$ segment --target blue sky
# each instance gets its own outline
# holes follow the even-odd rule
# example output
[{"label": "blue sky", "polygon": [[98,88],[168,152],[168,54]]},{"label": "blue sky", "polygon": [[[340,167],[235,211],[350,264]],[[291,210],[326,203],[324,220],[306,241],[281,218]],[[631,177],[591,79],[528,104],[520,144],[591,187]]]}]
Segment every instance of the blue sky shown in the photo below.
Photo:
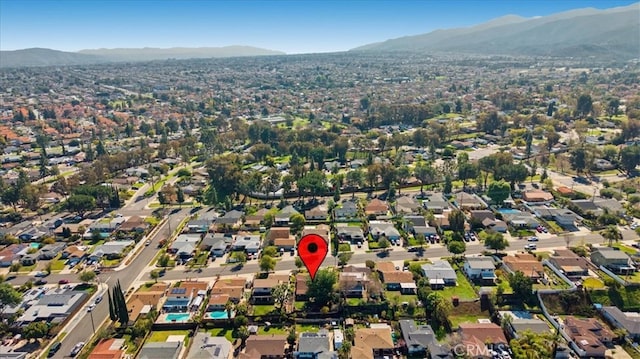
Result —
[{"label": "blue sky", "polygon": [[425,33],[438,29],[471,26],[505,15],[514,14],[526,17],[541,16],[577,8],[592,7],[601,9],[632,4],[632,0],[570,0],[513,0],[509,1],[487,0],[376,1],[362,0],[251,1],[173,0],[108,0],[47,0],[43,1],[21,0],[0,0],[0,50],[11,50],[35,47],[42,47],[66,51],[97,48],[146,47],[194,47],[238,45],[247,45],[293,53],[343,51],[365,44],[403,36]]}]

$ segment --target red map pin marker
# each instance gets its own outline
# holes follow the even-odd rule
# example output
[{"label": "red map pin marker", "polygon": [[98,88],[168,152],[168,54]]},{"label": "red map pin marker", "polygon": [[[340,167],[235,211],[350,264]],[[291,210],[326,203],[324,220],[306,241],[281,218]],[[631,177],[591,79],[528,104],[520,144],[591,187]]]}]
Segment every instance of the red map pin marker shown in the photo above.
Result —
[{"label": "red map pin marker", "polygon": [[324,238],[316,234],[308,234],[301,238],[300,242],[298,244],[298,254],[309,272],[311,279],[313,280],[317,271],[324,260],[328,252],[328,245]]}]

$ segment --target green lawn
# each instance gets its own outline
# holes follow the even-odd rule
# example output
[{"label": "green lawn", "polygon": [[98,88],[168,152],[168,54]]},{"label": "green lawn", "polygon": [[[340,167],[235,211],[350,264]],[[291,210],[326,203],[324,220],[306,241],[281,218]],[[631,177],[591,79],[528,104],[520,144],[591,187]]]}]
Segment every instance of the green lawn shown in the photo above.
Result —
[{"label": "green lawn", "polygon": [[619,243],[614,243],[612,248],[616,248],[625,253],[629,255],[634,255],[638,252],[635,248]]},{"label": "green lawn", "polygon": [[417,295],[409,295],[401,294],[400,291],[385,291],[385,297],[386,297],[388,301],[390,301],[395,300],[392,298],[397,298],[398,303],[409,302],[413,301],[416,302],[418,301]]},{"label": "green lawn", "polygon": [[601,289],[605,288],[605,286],[603,282],[599,279],[590,277],[590,278],[585,279],[583,282],[583,286],[588,289]]},{"label": "green lawn", "polygon": [[229,342],[233,343],[235,340],[235,338],[233,338],[233,330],[232,330],[225,328],[214,328],[208,331],[213,336],[222,337],[224,336]]},{"label": "green lawn", "polygon": [[296,301],[294,304],[295,309],[301,311],[302,309],[303,311],[305,307],[307,302],[305,301]]},{"label": "green lawn", "polygon": [[[490,319],[489,317],[482,315],[453,315],[449,317],[449,318],[454,329],[458,327],[461,323],[478,323],[479,318],[480,319]],[[454,307],[454,311],[455,313],[455,309]]]},{"label": "green lawn", "polygon": [[349,252],[351,251],[351,247],[350,244],[346,243],[340,243],[338,249],[339,252]]},{"label": "green lawn", "polygon": [[456,271],[457,279],[457,286],[446,286],[443,290],[437,291],[444,297],[448,299],[457,296],[461,300],[465,300],[476,299],[478,296],[473,287],[466,278],[460,271]]},{"label": "green lawn", "polygon": [[123,259],[115,259],[111,260],[107,259],[103,259],[102,261],[102,265],[106,267],[114,267],[119,265],[122,260]]},{"label": "green lawn", "polygon": [[320,326],[311,324],[297,324],[296,327],[296,332],[297,334],[305,332],[309,332],[314,333],[318,332],[321,328]]},{"label": "green lawn", "polygon": [[284,335],[288,334],[288,329],[283,327],[278,327],[272,326],[268,327],[260,326],[258,330],[258,335]]},{"label": "green lawn", "polygon": [[186,337],[189,333],[189,331],[187,330],[173,330],[171,331],[155,331],[151,333],[147,340],[147,342],[165,342],[169,336],[176,335],[181,335]]},{"label": "green lawn", "polygon": [[362,298],[347,298],[346,300],[346,304],[349,306],[358,306],[361,304],[366,302],[366,300]]},{"label": "green lawn", "polygon": [[18,272],[22,273],[34,271],[37,265],[37,262],[36,264],[29,266],[21,266]]},{"label": "green lawn", "polygon": [[276,306],[272,305],[253,305],[253,315],[255,316],[259,316],[266,315],[274,311]]},{"label": "green lawn", "polygon": [[63,270],[65,266],[66,260],[59,259],[55,259],[50,262],[51,264],[51,271],[59,271]]}]

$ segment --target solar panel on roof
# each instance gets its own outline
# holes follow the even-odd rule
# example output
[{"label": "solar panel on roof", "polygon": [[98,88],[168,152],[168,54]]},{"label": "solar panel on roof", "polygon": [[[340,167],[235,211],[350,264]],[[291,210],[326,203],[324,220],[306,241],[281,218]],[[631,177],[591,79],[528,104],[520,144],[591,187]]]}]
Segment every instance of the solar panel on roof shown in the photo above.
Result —
[{"label": "solar panel on roof", "polygon": [[218,357],[220,354],[221,349],[220,347],[217,347],[214,349],[214,353],[213,353],[215,357]]},{"label": "solar panel on roof", "polygon": [[173,289],[172,289],[171,293],[174,294],[185,294],[186,292],[186,288],[175,288]]}]

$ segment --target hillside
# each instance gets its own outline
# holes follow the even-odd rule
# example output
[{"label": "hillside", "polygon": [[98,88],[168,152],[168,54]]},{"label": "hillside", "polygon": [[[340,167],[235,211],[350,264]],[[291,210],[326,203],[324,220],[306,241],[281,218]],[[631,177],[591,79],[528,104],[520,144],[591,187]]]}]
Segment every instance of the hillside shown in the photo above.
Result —
[{"label": "hillside", "polygon": [[84,50],[77,52],[65,52],[51,49],[35,48],[11,51],[0,51],[0,68],[19,67],[46,66],[81,65],[111,62],[127,62],[176,59],[255,56],[278,55],[285,54],[281,52],[245,46],[229,46],[216,48],[205,47],[201,48],[174,48],[164,49],[156,48],[106,49]]},{"label": "hillside", "polygon": [[526,18],[510,15],[471,27],[434,31],[430,33],[393,39],[356,48],[350,51],[403,51],[426,52],[444,52],[478,54],[528,55],[557,56],[602,56],[632,58],[640,56],[640,2],[629,6],[604,10],[590,9],[581,9],[535,18]]}]

